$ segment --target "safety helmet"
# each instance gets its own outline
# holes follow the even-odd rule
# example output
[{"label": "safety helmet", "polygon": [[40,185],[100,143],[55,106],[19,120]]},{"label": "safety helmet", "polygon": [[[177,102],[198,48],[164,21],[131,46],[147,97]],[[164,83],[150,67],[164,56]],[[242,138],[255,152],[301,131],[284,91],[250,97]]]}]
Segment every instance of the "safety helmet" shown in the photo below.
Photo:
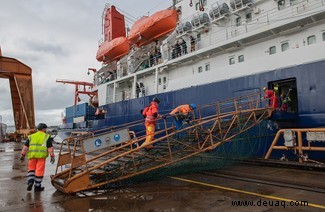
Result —
[{"label": "safety helmet", "polygon": [[44,123],[40,123],[38,124],[36,129],[38,130],[42,130],[47,129],[47,125]]},{"label": "safety helmet", "polygon": [[158,103],[159,105],[160,101],[160,100],[156,97],[154,97],[152,101]]},{"label": "safety helmet", "polygon": [[189,105],[192,110],[195,110],[197,108],[196,105],[197,104],[192,103],[190,104]]},{"label": "safety helmet", "polygon": [[263,87],[264,92],[266,90],[268,89],[265,87]]}]

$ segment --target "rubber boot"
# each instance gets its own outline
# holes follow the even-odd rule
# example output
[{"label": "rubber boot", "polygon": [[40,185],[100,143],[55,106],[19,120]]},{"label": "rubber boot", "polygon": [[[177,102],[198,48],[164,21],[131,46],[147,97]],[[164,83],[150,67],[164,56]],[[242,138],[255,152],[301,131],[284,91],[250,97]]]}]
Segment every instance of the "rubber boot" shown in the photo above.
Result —
[{"label": "rubber boot", "polygon": [[30,182],[27,187],[27,191],[31,191],[33,186],[32,182],[31,184]]},{"label": "rubber boot", "polygon": [[44,187],[39,186],[35,186],[34,189],[35,193],[36,192],[44,191]]},{"label": "rubber boot", "polygon": [[31,180],[28,180],[27,185],[28,183],[27,190],[27,191],[31,191],[34,184],[34,180],[33,179],[29,179]]}]

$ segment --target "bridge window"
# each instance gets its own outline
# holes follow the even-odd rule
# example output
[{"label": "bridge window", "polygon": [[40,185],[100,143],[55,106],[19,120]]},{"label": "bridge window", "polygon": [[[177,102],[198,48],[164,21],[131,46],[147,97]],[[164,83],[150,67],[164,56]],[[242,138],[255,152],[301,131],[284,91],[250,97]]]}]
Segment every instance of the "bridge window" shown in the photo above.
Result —
[{"label": "bridge window", "polygon": [[197,42],[200,41],[201,41],[201,34],[197,34],[197,40],[196,38]]},{"label": "bridge window", "polygon": [[307,44],[310,45],[316,43],[316,36],[314,35],[307,37]]},{"label": "bridge window", "polygon": [[161,78],[158,79],[158,84],[161,85]]},{"label": "bridge window", "polygon": [[236,20],[236,26],[240,26],[241,24],[241,17],[237,17]]},{"label": "bridge window", "polygon": [[246,22],[248,23],[252,21],[252,14],[251,13],[247,13],[246,16]]},{"label": "bridge window", "polygon": [[323,32],[322,35],[323,41],[325,41],[325,32]]},{"label": "bridge window", "polygon": [[205,71],[209,71],[210,69],[210,64],[208,62],[205,66]]},{"label": "bridge window", "polygon": [[279,0],[278,3],[278,10],[281,10],[285,8],[285,0]]},{"label": "bridge window", "polygon": [[275,54],[276,52],[276,46],[273,46],[269,48],[269,55]]},{"label": "bridge window", "polygon": [[244,55],[240,55],[239,54],[238,59],[239,64],[240,62],[244,62]]},{"label": "bridge window", "polygon": [[288,50],[289,48],[289,43],[287,42],[283,43],[281,45],[281,51],[283,52]]},{"label": "bridge window", "polygon": [[202,66],[199,66],[198,69],[198,73],[201,73],[203,70]]},{"label": "bridge window", "polygon": [[229,65],[231,65],[235,64],[235,58],[234,57],[230,57],[229,60]]},{"label": "bridge window", "polygon": [[290,5],[292,6],[298,3],[298,0],[290,0]]}]

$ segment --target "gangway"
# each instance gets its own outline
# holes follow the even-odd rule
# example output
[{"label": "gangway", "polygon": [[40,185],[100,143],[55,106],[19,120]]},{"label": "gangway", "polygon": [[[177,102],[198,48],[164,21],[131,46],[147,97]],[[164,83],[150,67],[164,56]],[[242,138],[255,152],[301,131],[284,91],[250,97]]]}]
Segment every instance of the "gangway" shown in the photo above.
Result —
[{"label": "gangway", "polygon": [[133,131],[139,125],[143,125],[143,120],[124,126],[108,129],[104,132],[93,132],[72,137],[65,139],[61,144],[58,161],[55,175],[51,176],[52,185],[57,189],[65,193],[74,193],[86,190],[95,189],[103,186],[112,184],[165,167],[186,159],[214,149],[228,142],[231,142],[235,137],[257,125],[272,115],[272,108],[265,107],[262,101],[259,93],[249,95],[222,101],[212,104],[201,106],[194,112],[191,121],[178,131],[170,122],[174,117],[168,117],[164,120],[160,120],[163,126],[155,132],[155,140],[151,143],[155,147],[150,150],[146,150],[147,144],[141,145],[145,139],[143,132],[137,132]]}]

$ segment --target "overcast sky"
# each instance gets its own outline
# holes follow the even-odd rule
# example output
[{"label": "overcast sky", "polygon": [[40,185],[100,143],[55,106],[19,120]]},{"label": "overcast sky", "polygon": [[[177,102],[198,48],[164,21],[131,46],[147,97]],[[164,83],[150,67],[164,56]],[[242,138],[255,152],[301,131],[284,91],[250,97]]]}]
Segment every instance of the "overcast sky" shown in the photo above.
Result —
[{"label": "overcast sky", "polygon": [[[36,124],[40,122],[44,122],[50,125],[56,125],[61,123],[61,114],[67,106],[73,105],[74,97],[74,86],[55,83],[56,79],[66,79],[80,81],[92,81],[92,75],[87,76],[88,67],[93,67],[98,69],[102,66],[95,58],[98,46],[98,42],[102,37],[102,14],[106,3],[114,5],[129,18],[138,18],[149,13],[151,14],[161,9],[165,9],[172,4],[172,0],[27,0],[11,0],[9,1],[1,1],[0,12],[0,44],[3,56],[16,58],[27,65],[32,68]],[[12,111],[12,107],[9,89],[9,81],[4,79],[0,79],[0,116],[2,116],[2,122],[9,125],[14,125]],[[85,95],[80,98],[84,101],[89,100]],[[132,26],[129,21],[125,24],[130,27]]]}]

